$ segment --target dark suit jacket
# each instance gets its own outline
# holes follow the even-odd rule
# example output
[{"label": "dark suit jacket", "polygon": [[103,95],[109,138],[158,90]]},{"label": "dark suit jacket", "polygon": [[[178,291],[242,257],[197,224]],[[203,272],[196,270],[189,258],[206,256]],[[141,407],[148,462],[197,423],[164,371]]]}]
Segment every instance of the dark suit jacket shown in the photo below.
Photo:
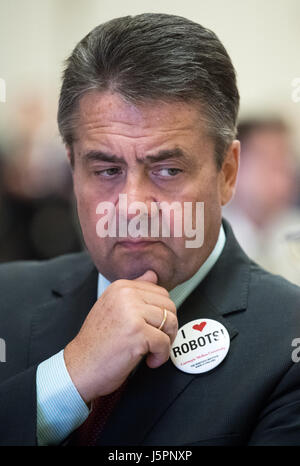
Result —
[{"label": "dark suit jacket", "polygon": [[[142,362],[130,378],[118,407],[111,416],[99,441],[100,445],[300,445],[300,365],[292,362],[292,340],[300,336],[300,289],[280,277],[267,273],[250,260],[240,248],[228,223],[224,222],[227,240],[224,250],[213,268],[202,282],[178,309],[179,326],[198,318],[211,318],[219,321],[227,328],[231,339],[230,351],[224,361],[212,371],[196,375],[181,372],[169,361],[158,369],[150,369]],[[97,272],[86,252],[62,257],[45,262],[4,264],[0,268],[0,337],[6,340],[7,362],[0,364],[0,445],[36,445],[36,368],[39,363],[62,349],[75,336],[96,299]]]}]

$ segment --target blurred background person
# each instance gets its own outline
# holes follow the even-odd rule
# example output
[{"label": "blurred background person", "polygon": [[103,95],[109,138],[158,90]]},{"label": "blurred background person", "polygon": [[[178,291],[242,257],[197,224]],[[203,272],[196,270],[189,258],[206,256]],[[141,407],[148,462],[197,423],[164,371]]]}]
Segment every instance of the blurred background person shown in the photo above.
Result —
[{"label": "blurred background person", "polygon": [[14,122],[14,139],[6,141],[5,148],[0,151],[0,167],[1,171],[0,188],[0,262],[29,259],[34,260],[51,258],[65,253],[79,251],[82,247],[76,217],[74,211],[70,168],[62,146],[52,142],[50,137],[43,132],[43,125],[46,119],[41,99],[36,95],[28,95],[22,97],[16,110]]},{"label": "blurred background person", "polygon": [[228,207],[223,209],[223,215],[231,222],[236,236],[242,246],[249,256],[269,271],[283,276],[289,280],[300,285],[300,210],[298,205],[299,195],[299,168],[289,128],[281,118],[264,118],[248,119],[241,122],[238,129],[238,137],[241,142],[241,161],[235,197]]}]

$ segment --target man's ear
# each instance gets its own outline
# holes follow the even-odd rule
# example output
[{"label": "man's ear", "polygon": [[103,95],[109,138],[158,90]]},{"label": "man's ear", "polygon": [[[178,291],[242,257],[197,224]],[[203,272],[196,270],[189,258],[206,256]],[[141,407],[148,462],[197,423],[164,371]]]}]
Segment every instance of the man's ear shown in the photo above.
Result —
[{"label": "man's ear", "polygon": [[240,152],[240,143],[238,140],[234,140],[231,144],[226,153],[222,166],[220,173],[220,200],[222,206],[228,203],[232,198],[235,192],[238,170],[239,166]]},{"label": "man's ear", "polygon": [[72,171],[74,167],[74,156],[73,147],[71,145],[67,144],[65,144],[66,151],[68,160],[69,160]]}]

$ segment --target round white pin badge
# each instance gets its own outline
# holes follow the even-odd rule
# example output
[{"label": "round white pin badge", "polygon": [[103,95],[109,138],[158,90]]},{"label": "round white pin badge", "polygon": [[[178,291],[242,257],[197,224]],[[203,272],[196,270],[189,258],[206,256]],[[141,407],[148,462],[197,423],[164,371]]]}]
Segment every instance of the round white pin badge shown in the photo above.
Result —
[{"label": "round white pin badge", "polygon": [[185,372],[193,374],[203,373],[211,370],[218,366],[223,361],[227,354],[230,346],[230,338],[227,329],[219,322],[215,320],[202,318],[187,323],[180,328],[174,341],[171,348],[171,360],[177,368]]}]

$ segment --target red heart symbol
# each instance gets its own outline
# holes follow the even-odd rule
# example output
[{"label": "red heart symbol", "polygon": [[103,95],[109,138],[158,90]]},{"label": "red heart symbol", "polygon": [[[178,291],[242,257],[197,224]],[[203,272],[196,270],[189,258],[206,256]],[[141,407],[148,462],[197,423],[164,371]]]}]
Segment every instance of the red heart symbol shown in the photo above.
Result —
[{"label": "red heart symbol", "polygon": [[199,331],[202,331],[206,325],[206,322],[202,322],[201,324],[195,324],[192,328]]}]

